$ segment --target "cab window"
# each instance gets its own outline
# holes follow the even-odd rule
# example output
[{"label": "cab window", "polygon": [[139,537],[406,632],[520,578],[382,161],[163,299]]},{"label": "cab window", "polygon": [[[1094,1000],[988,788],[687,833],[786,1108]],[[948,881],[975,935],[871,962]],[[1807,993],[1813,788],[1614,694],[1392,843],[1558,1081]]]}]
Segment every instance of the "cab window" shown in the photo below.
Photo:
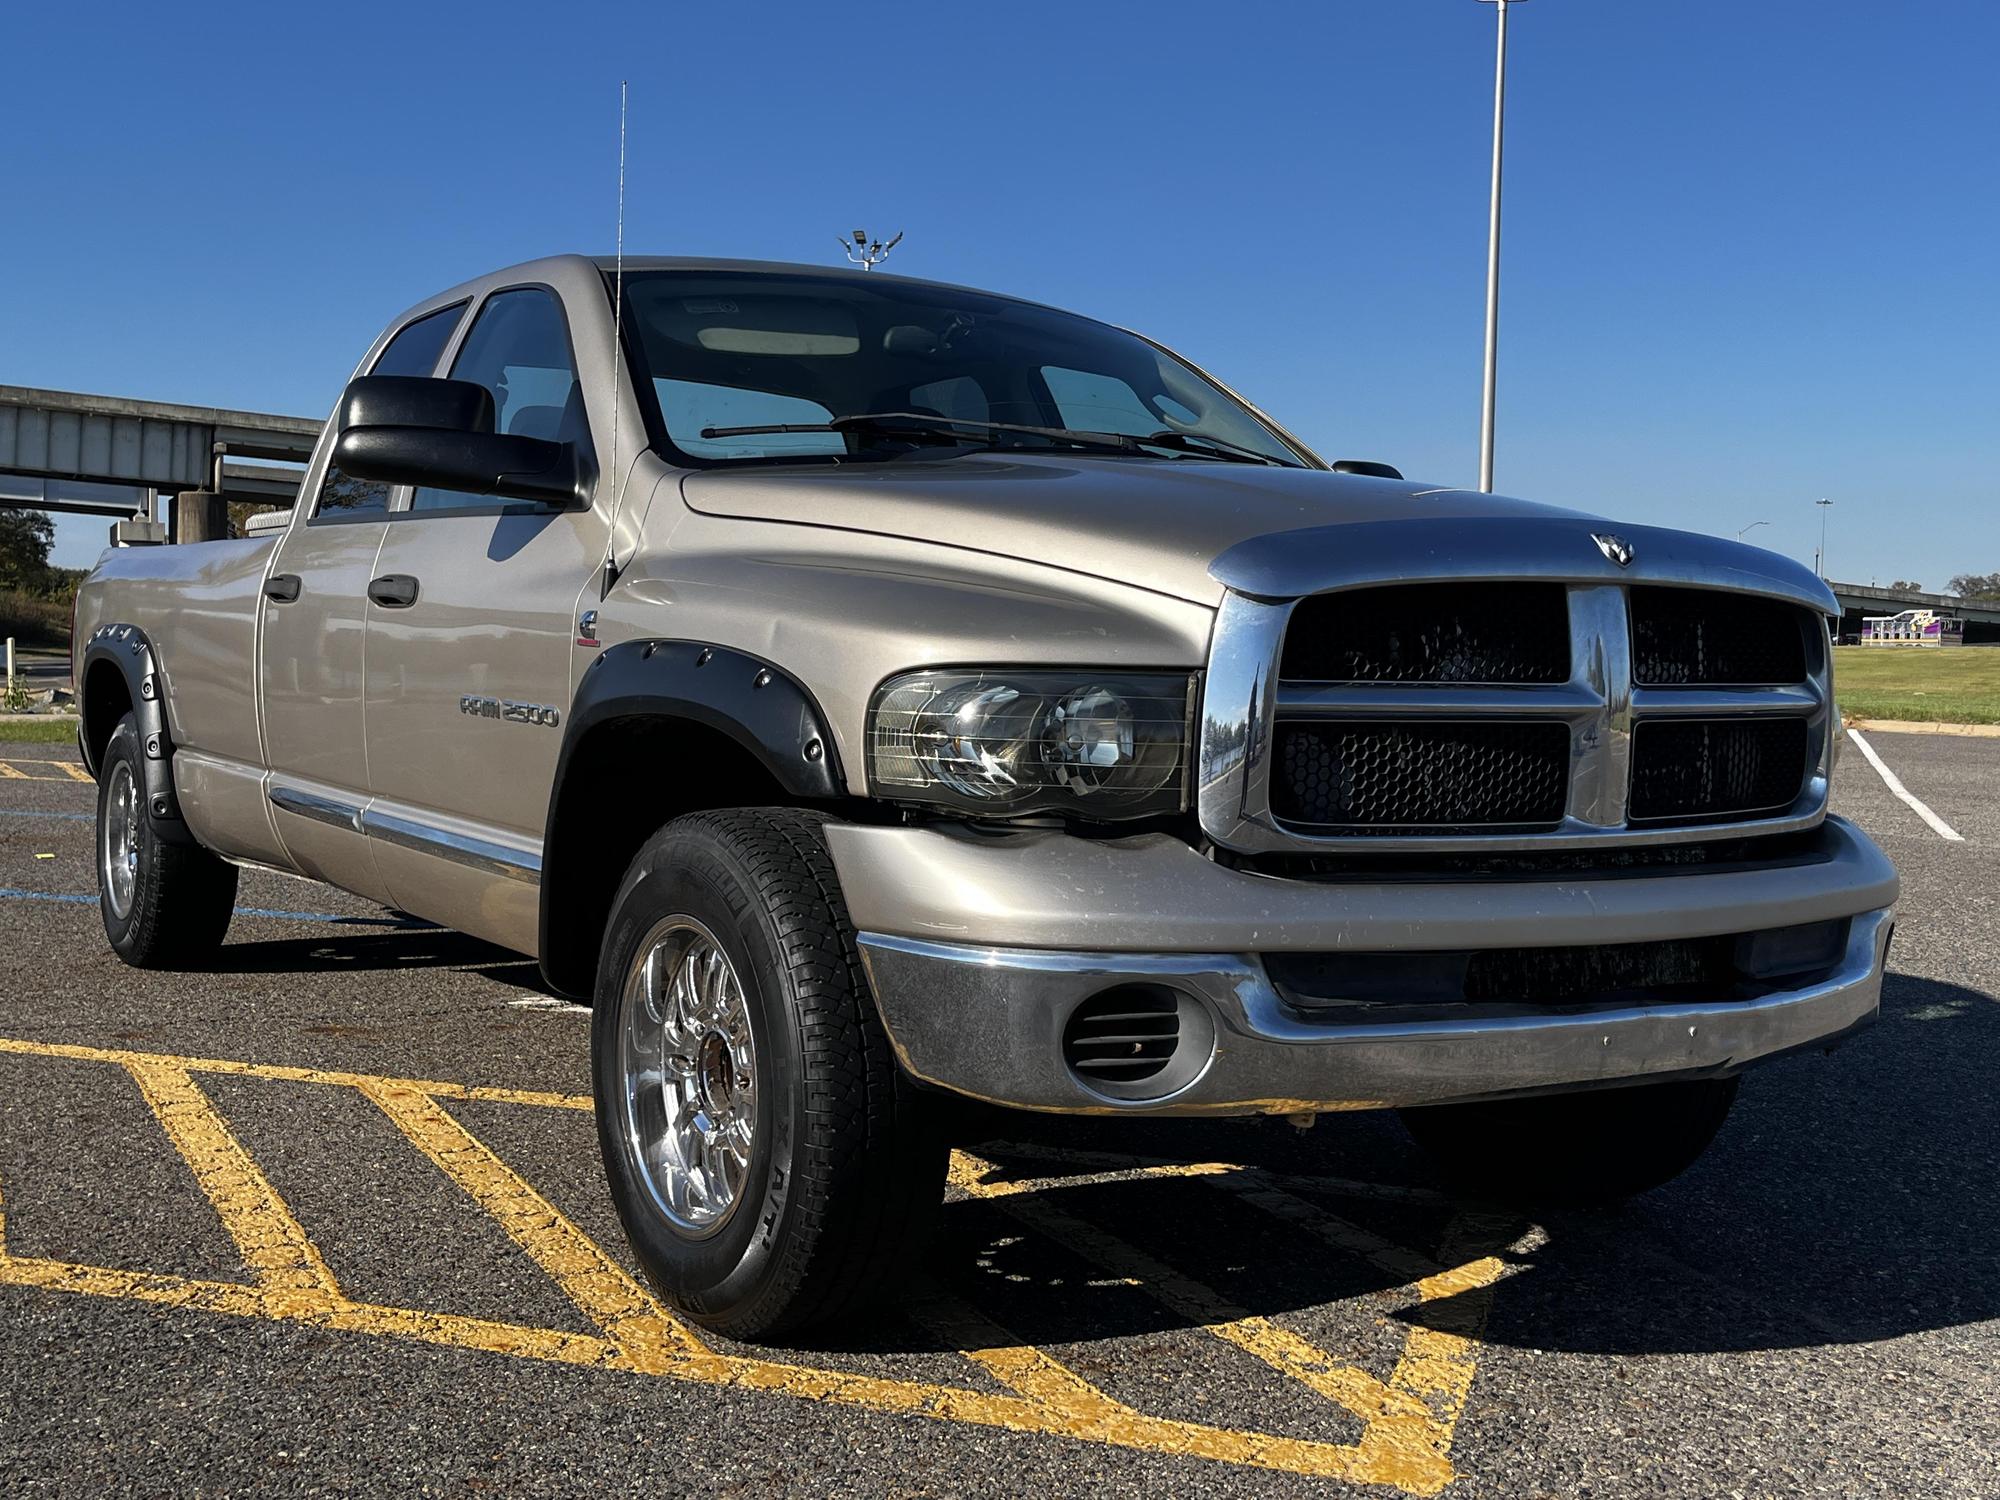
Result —
[{"label": "cab window", "polygon": [[[463,303],[414,319],[395,334],[367,372],[372,375],[431,376],[463,312]],[[384,515],[388,509],[390,485],[351,478],[329,463],[318,498],[314,518],[350,519]]]},{"label": "cab window", "polygon": [[[449,378],[482,384],[494,395],[496,432],[554,441],[589,442],[580,384],[565,321],[554,294],[542,288],[520,288],[497,293],[486,300],[454,361]],[[414,490],[409,507],[415,513],[519,504],[492,496],[425,487]]]}]

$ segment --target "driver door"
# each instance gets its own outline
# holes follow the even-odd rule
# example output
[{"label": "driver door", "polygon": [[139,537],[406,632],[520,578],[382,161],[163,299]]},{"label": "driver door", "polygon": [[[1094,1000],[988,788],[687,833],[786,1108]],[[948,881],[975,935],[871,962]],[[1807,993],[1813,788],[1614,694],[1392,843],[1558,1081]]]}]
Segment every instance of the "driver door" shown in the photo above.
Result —
[{"label": "driver door", "polygon": [[[374,855],[396,906],[531,955],[538,944],[540,858],[544,826],[581,650],[574,644],[584,591],[594,590],[609,539],[607,507],[582,509],[419,487],[389,517],[374,576],[400,583],[367,602],[366,730]],[[449,377],[483,384],[494,396],[496,432],[592,445],[592,433],[561,301],[553,290],[540,285],[497,290],[483,301],[450,365]]]}]

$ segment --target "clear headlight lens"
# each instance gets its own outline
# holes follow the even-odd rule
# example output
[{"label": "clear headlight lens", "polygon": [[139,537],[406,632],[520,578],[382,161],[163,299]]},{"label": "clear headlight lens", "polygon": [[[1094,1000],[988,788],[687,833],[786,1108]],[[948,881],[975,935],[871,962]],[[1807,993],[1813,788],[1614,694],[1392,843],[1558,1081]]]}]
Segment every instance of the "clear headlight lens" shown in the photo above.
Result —
[{"label": "clear headlight lens", "polygon": [[1185,806],[1192,679],[1191,674],[989,670],[910,673],[887,681],[877,692],[869,714],[870,781],[876,792],[893,798],[934,802],[970,812],[1009,816],[1051,810],[1107,818],[1132,818],[1179,810]]}]

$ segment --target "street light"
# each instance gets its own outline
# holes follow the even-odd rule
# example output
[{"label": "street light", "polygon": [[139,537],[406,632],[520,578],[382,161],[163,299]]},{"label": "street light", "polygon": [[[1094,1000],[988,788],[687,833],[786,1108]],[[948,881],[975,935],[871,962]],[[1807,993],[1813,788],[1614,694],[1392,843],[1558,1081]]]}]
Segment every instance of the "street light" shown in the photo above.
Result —
[{"label": "street light", "polygon": [[1760,526],[1765,526],[1771,524],[1766,520],[1757,520],[1742,528],[1737,533],[1739,540],[1746,536],[1748,531]]},{"label": "street light", "polygon": [[1497,383],[1497,344],[1498,328],[1502,178],[1508,6],[1525,0],[1480,0],[1496,6],[1497,28],[1492,171],[1491,185],[1480,466],[1480,490],[1491,493],[1493,486],[1493,469]]},{"label": "street light", "polygon": [[1816,573],[1823,581],[1825,577],[1824,562],[1824,553],[1826,540],[1827,514],[1834,502],[1827,498],[1822,497],[1814,503],[1819,507],[1822,518],[1822,525],[1819,549],[1816,555]]},{"label": "street light", "polygon": [[900,231],[885,243],[878,239],[871,241],[866,230],[856,229],[853,233],[851,245],[844,237],[839,242],[850,262],[870,271],[885,260],[904,236]]}]

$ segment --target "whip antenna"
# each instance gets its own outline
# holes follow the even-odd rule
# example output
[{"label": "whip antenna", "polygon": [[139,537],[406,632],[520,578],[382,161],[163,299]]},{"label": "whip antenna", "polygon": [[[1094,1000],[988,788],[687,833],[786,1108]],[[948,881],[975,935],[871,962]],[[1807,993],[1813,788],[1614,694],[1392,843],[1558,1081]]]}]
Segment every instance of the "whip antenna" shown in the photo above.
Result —
[{"label": "whip antenna", "polygon": [[614,337],[611,356],[613,369],[612,456],[613,474],[613,515],[617,516],[622,488],[622,471],[619,465],[619,433],[621,401],[623,244],[626,158],[627,83],[621,79],[620,95],[617,203],[614,286]]}]

